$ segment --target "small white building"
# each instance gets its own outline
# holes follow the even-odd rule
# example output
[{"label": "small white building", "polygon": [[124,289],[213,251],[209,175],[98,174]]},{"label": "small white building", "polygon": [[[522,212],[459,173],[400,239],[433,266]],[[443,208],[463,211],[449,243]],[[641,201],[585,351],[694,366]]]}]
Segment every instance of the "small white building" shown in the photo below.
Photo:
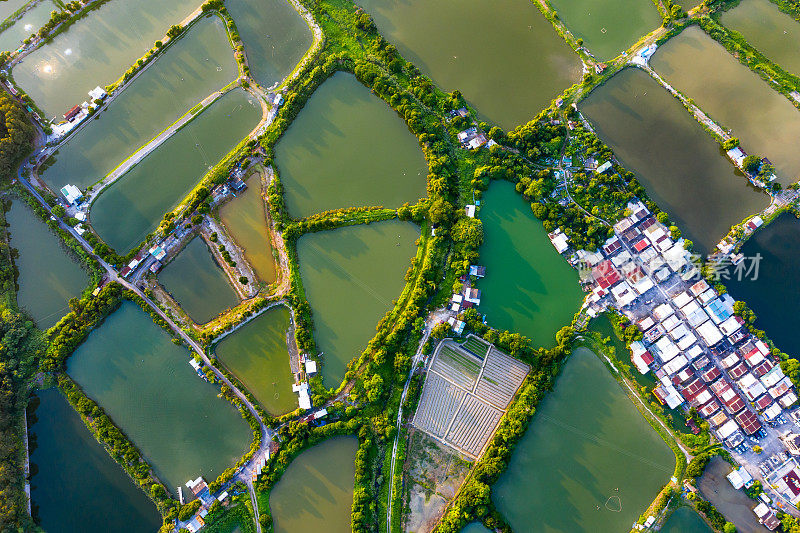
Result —
[{"label": "small white building", "polygon": [[102,87],[98,86],[88,92],[89,96],[94,100],[103,100],[107,95],[107,93]]},{"label": "small white building", "polygon": [[71,184],[67,184],[61,188],[61,192],[69,204],[75,204],[83,198],[83,194],[78,187]]},{"label": "small white building", "polygon": [[317,362],[313,360],[308,359],[304,362],[306,374],[311,375],[315,374],[317,371]]},{"label": "small white building", "polygon": [[727,478],[734,488],[738,490],[752,482],[753,480],[752,476],[741,466],[738,470],[734,470],[726,476]]}]

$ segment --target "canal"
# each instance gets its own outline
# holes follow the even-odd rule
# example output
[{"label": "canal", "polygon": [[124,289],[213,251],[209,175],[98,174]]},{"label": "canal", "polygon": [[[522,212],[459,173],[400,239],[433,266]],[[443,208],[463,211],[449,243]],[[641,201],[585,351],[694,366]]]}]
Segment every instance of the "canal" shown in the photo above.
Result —
[{"label": "canal", "polygon": [[296,242],[300,271],[306,296],[313,312],[314,334],[317,351],[324,353],[321,371],[326,387],[337,387],[342,380],[348,363],[359,356],[375,333],[376,324],[393,306],[392,300],[400,295],[404,284],[404,274],[410,266],[415,253],[415,241],[420,235],[420,228],[412,223],[393,220],[384,222],[343,227],[330,231],[305,235]]},{"label": "canal", "polygon": [[43,529],[63,533],[77,533],[111,531],[124,531],[132,533],[152,533],[160,527],[162,520],[155,506],[95,439],[58,389],[53,388],[38,392],[33,402],[38,405],[33,412],[30,427],[31,443],[35,443],[30,459],[34,474],[31,480],[31,495],[35,518]]},{"label": "canal", "polygon": [[776,218],[772,223],[756,232],[742,247],[740,251],[745,257],[742,280],[732,266],[729,270],[731,279],[721,279],[734,299],[744,301],[757,315],[756,327],[764,330],[778,348],[796,358],[800,358],[800,342],[795,329],[795,319],[800,313],[800,278],[798,274],[798,258],[800,254],[800,222],[792,214],[786,213]]},{"label": "canal", "polygon": [[405,202],[414,203],[426,194],[427,165],[416,138],[408,129],[404,121],[386,104],[375,96],[349,73],[335,73],[313,94],[275,148],[275,159],[284,190],[286,206],[292,217],[305,217],[318,212],[345,207],[382,205],[388,207],[398,207]]},{"label": "canal", "polygon": [[729,29],[737,31],[743,35],[751,45],[771,60],[795,75],[800,75],[800,24],[789,15],[781,11],[778,6],[768,0],[743,0],[735,8],[722,12],[721,23]]},{"label": "canal", "polygon": [[266,207],[262,194],[261,172],[255,172],[247,181],[247,189],[231,200],[222,205],[219,210],[219,216],[230,235],[240,248],[244,250],[245,257],[259,279],[264,282],[271,283],[277,279],[276,262],[267,226]]},{"label": "canal", "polygon": [[243,43],[250,68],[252,77],[264,88],[270,87],[280,81],[292,71],[312,44],[313,38],[310,28],[289,2],[281,0],[227,0],[225,5],[235,23]]},{"label": "canal", "polygon": [[667,521],[660,530],[661,533],[713,533],[713,531],[691,507],[683,506],[678,509],[669,517]]},{"label": "canal", "polygon": [[265,312],[222,340],[215,348],[216,355],[236,376],[258,400],[268,413],[277,416],[298,408],[296,395],[291,391],[294,380],[291,372],[287,342],[287,335],[291,319],[288,309],[282,305]]},{"label": "canal", "polygon": [[238,295],[230,284],[227,276],[217,263],[204,240],[196,236],[190,242],[158,275],[158,280],[180,305],[193,321],[199,324],[206,323],[223,311],[235,306],[239,301]]},{"label": "canal", "polygon": [[237,68],[228,40],[223,21],[217,16],[209,16],[198,21],[122,91],[109,106],[95,116],[64,144],[60,146],[53,158],[55,162],[41,176],[52,188],[57,189],[68,183],[84,188],[97,182],[120,164],[128,156],[155,137],[169,125],[213,92],[221,88],[237,76]]},{"label": "canal", "polygon": [[481,303],[477,310],[486,316],[488,323],[493,327],[522,334],[530,338],[536,346],[554,346],[556,332],[562,327],[570,324],[575,313],[579,310],[583,297],[577,273],[554,249],[541,223],[533,215],[529,206],[510,182],[495,182],[483,195],[479,217],[483,223],[484,241],[480,249],[480,263],[486,267],[486,277],[478,281],[477,286],[481,291]]},{"label": "canal", "polygon": [[582,38],[585,46],[599,60],[607,60],[615,57],[635,43],[639,38],[661,26],[662,20],[655,6],[651,1],[627,0],[606,0],[599,2],[592,0],[549,0],[552,6],[576,38]]},{"label": "canal", "polygon": [[98,86],[104,86],[113,82],[131,65],[154,45],[155,41],[163,38],[171,25],[178,23],[198,7],[198,0],[139,0],[135,1],[109,2],[92,10],[68,29],[30,54],[13,68],[12,74],[17,84],[29,94],[48,118],[59,118],[72,107],[88,99],[87,92]]},{"label": "canal", "polygon": [[52,0],[42,0],[33,7],[29,9],[17,20],[9,27],[4,30],[0,34],[0,51],[14,51],[23,45],[23,41],[39,30],[39,28],[49,21],[52,11],[62,11]]},{"label": "canal", "polygon": [[56,234],[45,224],[36,215],[23,200],[13,199],[10,211],[6,213],[11,247],[17,249],[19,253],[14,262],[19,272],[17,298],[18,305],[30,313],[38,328],[45,330],[51,327],[69,312],[68,299],[79,296],[86,287],[88,282],[87,273],[78,263]]},{"label": "canal", "polygon": [[707,35],[698,26],[691,26],[659,48],[651,59],[651,66],[672,85],[690,98],[702,109],[741,140],[742,148],[748,153],[769,158],[775,167],[780,182],[785,186],[798,180],[800,173],[800,154],[797,150],[796,139],[800,138],[800,113],[784,96],[777,92],[726,51],[724,47]]},{"label": "canal", "polygon": [[236,89],[223,96],[149,154],[100,195],[91,207],[90,218],[93,226],[102,239],[120,254],[124,254],[142,241],[158,224],[164,214],[174,208],[201,179],[205,173],[251,132],[261,119],[261,108],[256,99],[244,90]]},{"label": "canal", "polygon": [[106,319],[102,327],[92,332],[87,339],[70,357],[67,364],[67,372],[126,434],[152,466],[157,476],[175,493],[178,486],[201,475],[211,482],[226,469],[232,467],[251,445],[252,431],[234,406],[218,396],[220,387],[203,381],[189,365],[190,354],[185,347],[173,344],[170,335],[152,322],[150,316],[133,303],[126,300],[119,309]]},{"label": "canal", "polygon": [[484,118],[507,130],[530,120],[565,89],[580,80],[581,66],[579,58],[557,33],[551,24],[529,0],[496,0],[489,2],[478,0],[409,0],[402,2],[390,0],[362,0],[357,3],[371,13],[382,35],[398,48],[399,52],[445,91],[460,90]]},{"label": "canal", "polygon": [[293,460],[271,492],[269,500],[269,505],[273,520],[273,533],[315,533],[322,531],[329,533],[349,533],[351,529],[351,513],[355,472],[354,462],[358,445],[357,438],[350,436],[332,438],[305,451]]},{"label": "canal", "polygon": [[759,523],[756,516],[752,510],[759,503],[751,499],[741,490],[734,489],[726,477],[734,468],[719,456],[715,456],[710,461],[703,474],[698,481],[698,488],[702,496],[716,507],[716,509],[724,515],[726,519],[734,524],[738,533],[769,533],[768,529]]},{"label": "canal", "polygon": [[577,348],[559,376],[555,389],[543,401],[529,428],[517,446],[508,468],[492,490],[493,502],[517,532],[596,532],[627,531],[651,502],[673,473],[675,459],[671,450],[640,414],[600,360],[588,348]]},{"label": "canal", "polygon": [[581,111],[592,123],[601,139],[610,147],[626,168],[634,172],[653,200],[670,215],[671,219],[695,245],[695,249],[704,256],[725,236],[733,225],[767,207],[770,198],[752,186],[723,153],[717,142],[707,134],[678,101],[642,70],[628,67],[594,90],[580,105]]}]

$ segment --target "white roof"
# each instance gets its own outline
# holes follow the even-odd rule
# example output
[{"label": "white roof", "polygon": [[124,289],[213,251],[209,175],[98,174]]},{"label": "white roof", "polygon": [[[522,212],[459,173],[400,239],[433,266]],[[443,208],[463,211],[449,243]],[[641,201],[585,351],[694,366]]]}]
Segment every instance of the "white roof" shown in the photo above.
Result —
[{"label": "white roof", "polygon": [[651,316],[647,316],[638,323],[639,327],[644,331],[648,330],[650,328],[655,325],[655,321]]},{"label": "white roof", "polygon": [[717,433],[719,437],[723,440],[727,438],[738,430],[738,426],[734,420],[729,420],[723,425],[717,429]]},{"label": "white roof", "polygon": [[768,515],[771,511],[769,507],[763,502],[759,503],[754,509],[754,513],[760,518],[763,518]]},{"label": "white roof", "polygon": [[99,86],[95,87],[95,88],[88,92],[89,96],[93,99],[101,99],[105,97],[107,93],[104,89]]},{"label": "white roof", "polygon": [[676,328],[682,324],[681,320],[673,314],[668,317],[662,321],[662,326],[664,327],[665,331],[669,332]]},{"label": "white roof", "polygon": [[693,360],[700,356],[703,352],[702,348],[698,345],[694,345],[684,353],[691,360]]},{"label": "white roof", "polygon": [[313,374],[317,372],[317,365],[316,361],[312,360],[306,360],[305,365],[305,370],[307,374]]},{"label": "white roof", "polygon": [[695,296],[699,296],[702,293],[706,291],[709,287],[708,283],[704,280],[700,280],[692,286],[690,290]]},{"label": "white roof", "polygon": [[667,363],[679,354],[679,350],[677,346],[667,337],[662,337],[659,341],[655,343],[655,347],[657,348],[659,357],[663,363]]},{"label": "white roof", "polygon": [[669,362],[663,366],[664,371],[670,376],[674,375],[687,365],[688,361],[686,357],[682,355],[678,355]]},{"label": "white roof", "polygon": [[61,192],[63,196],[64,196],[68,203],[73,204],[83,196],[79,188],[71,184],[67,184],[61,188]]},{"label": "white roof", "polygon": [[779,399],[779,403],[785,408],[789,407],[797,401],[797,397],[795,393],[790,391],[783,396]]},{"label": "white roof", "polygon": [[463,296],[460,294],[454,294],[452,297],[452,301],[457,303],[461,303],[463,299]]},{"label": "white roof", "polygon": [[677,307],[681,308],[688,304],[688,303],[692,301],[692,297],[685,292],[682,292],[674,297],[673,297],[672,301]]},{"label": "white roof", "polygon": [[608,170],[612,167],[612,164],[609,160],[598,167],[596,171],[598,173],[602,173]]},{"label": "white roof", "polygon": [[653,310],[653,314],[659,321],[663,321],[665,318],[674,313],[673,309],[670,305],[665,303],[658,306]]},{"label": "white roof", "polygon": [[727,479],[731,482],[735,489],[741,489],[745,485],[751,481],[752,481],[752,477],[743,467],[738,470],[734,470],[727,475]]},{"label": "white roof", "polygon": [[712,321],[707,321],[696,329],[697,332],[706,343],[710,346],[712,346],[719,342],[723,337],[718,328],[714,325]]},{"label": "white roof", "polygon": [[780,406],[776,403],[772,403],[763,413],[764,417],[769,421],[773,420],[781,414],[782,410]]},{"label": "white roof", "polygon": [[720,324],[720,330],[726,335],[730,335],[734,333],[742,327],[738,320],[736,316],[732,316]]},{"label": "white roof", "polygon": [[634,285],[634,289],[640,294],[643,294],[654,287],[654,283],[652,281],[649,277],[643,277]]},{"label": "white roof", "polygon": [[684,351],[694,344],[697,340],[694,334],[689,332],[679,340],[678,340],[677,344],[679,348]]},{"label": "white roof", "polygon": [[681,323],[669,332],[670,336],[676,341],[680,339],[689,334],[689,330],[685,324]]},{"label": "white roof", "polygon": [[558,253],[562,253],[569,248],[568,240],[565,234],[561,233],[557,233],[559,234],[552,236],[550,240]]},{"label": "white roof", "polygon": [[471,204],[465,206],[465,212],[468,217],[473,218],[475,217],[475,214],[476,206]]},{"label": "white roof", "polygon": [[662,383],[662,388],[666,391],[667,395],[664,399],[670,409],[674,409],[681,405],[684,401],[683,397],[678,393],[674,386],[670,383],[666,384]]}]

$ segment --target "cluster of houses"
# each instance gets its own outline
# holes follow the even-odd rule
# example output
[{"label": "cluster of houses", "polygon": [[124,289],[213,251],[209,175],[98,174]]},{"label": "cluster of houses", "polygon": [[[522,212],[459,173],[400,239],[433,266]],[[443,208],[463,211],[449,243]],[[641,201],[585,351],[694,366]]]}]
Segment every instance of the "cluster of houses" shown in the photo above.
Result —
[{"label": "cluster of houses", "polygon": [[467,308],[476,307],[480,304],[481,296],[481,291],[471,286],[469,279],[479,279],[485,276],[486,270],[484,266],[474,265],[470,265],[469,274],[461,277],[459,281],[463,283],[462,291],[453,294],[448,304],[448,308],[450,315],[447,322],[451,327],[456,335],[462,335],[465,327],[465,323],[456,317]]},{"label": "cluster of houses", "polygon": [[106,91],[102,87],[98,86],[88,92],[90,99],[74,106],[63,115],[64,122],[53,125],[53,131],[56,137],[63,136],[88,117],[93,110],[108,96]]},{"label": "cluster of houses", "polygon": [[[209,488],[206,482],[201,476],[196,479],[187,481],[186,485],[195,497],[201,501],[201,506],[197,514],[186,524],[185,528],[192,533],[194,533],[202,528],[205,524],[205,519],[212,504],[217,501],[224,505],[228,504],[229,494],[226,490],[216,497],[210,494]],[[181,487],[179,487],[181,500],[183,500]]]},{"label": "cluster of houses", "polygon": [[[643,340],[631,342],[631,361],[641,374],[652,372],[658,382],[653,392],[659,402],[671,409],[694,408],[709,424],[711,431],[721,443],[740,454],[749,454],[756,443],[782,450],[781,435],[797,417],[787,411],[795,405],[798,399],[790,378],[785,376],[766,343],[750,334],[741,318],[734,314],[734,301],[728,294],[720,294],[699,276],[699,272],[682,240],[674,241],[668,231],[640,201],[633,201],[626,206],[631,214],[614,225],[614,233],[597,252],[579,251],[570,255],[570,262],[579,265],[584,286],[590,293],[587,298],[588,314],[593,316],[611,307],[620,311],[643,332]],[[564,233],[556,231],[549,235],[553,245],[562,254],[569,253],[569,241]],[[790,491],[800,503],[800,481],[796,492]],[[774,522],[765,514],[760,520]],[[792,459],[792,473],[797,464]]]},{"label": "cluster of houses", "polygon": [[[747,154],[742,148],[738,146],[727,151],[726,153],[728,157],[748,178],[751,183],[756,186],[762,188],[764,188],[768,185],[762,181],[757,173],[751,173],[745,170],[744,165],[744,161],[747,156]],[[761,165],[771,165],[771,161],[766,158],[761,158]],[[771,182],[777,179],[774,173],[768,177],[768,181]]]}]

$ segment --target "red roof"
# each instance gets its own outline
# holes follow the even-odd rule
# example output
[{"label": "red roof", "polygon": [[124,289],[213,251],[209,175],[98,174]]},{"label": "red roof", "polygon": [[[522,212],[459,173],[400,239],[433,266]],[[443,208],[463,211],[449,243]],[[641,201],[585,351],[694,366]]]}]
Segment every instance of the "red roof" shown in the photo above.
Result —
[{"label": "red roof", "polygon": [[764,394],[754,402],[756,406],[759,410],[763,410],[767,408],[772,402],[772,398],[768,394]]},{"label": "red roof", "polygon": [[735,418],[744,431],[749,435],[756,433],[762,426],[758,419],[756,414],[749,410],[745,410],[737,415]]},{"label": "red roof", "polygon": [[704,389],[706,388],[699,379],[696,378],[686,386],[683,391],[685,397],[691,396],[692,397],[696,395]]},{"label": "red roof", "polygon": [[610,256],[612,255],[621,248],[621,244],[619,240],[615,238],[615,240],[608,244],[602,247],[606,255]]},{"label": "red roof", "polygon": [[715,395],[720,396],[728,389],[730,388],[730,385],[724,380],[718,381],[710,385],[711,390],[713,391]]},{"label": "red roof", "polygon": [[701,374],[701,378],[707,383],[712,383],[721,376],[721,371],[715,366],[709,369]]},{"label": "red roof", "polygon": [[606,289],[618,282],[621,279],[618,271],[609,260],[604,260],[594,267],[592,271],[592,275],[602,289]]},{"label": "red roof", "polygon": [[738,379],[747,373],[747,368],[744,363],[740,362],[728,370],[729,376],[733,379]]},{"label": "red roof", "polygon": [[644,351],[640,356],[640,357],[645,364],[649,365],[653,363],[654,362],[654,358],[650,352],[648,351]]},{"label": "red roof", "polygon": [[741,397],[737,394],[727,402],[725,404],[726,409],[730,414],[734,414],[739,412],[745,408],[745,404]]},{"label": "red roof", "polygon": [[700,408],[698,411],[702,416],[706,418],[711,416],[719,410],[719,405],[716,401],[712,400]]},{"label": "red roof", "polygon": [[647,241],[646,239],[642,238],[640,240],[633,245],[634,249],[638,252],[641,252],[646,249],[650,245]]},{"label": "red roof", "polygon": [[80,105],[75,105],[63,115],[66,120],[70,120],[76,116],[81,110],[82,109]]},{"label": "red roof", "polygon": [[752,373],[758,377],[760,377],[764,375],[768,372],[774,367],[774,363],[769,360],[764,360],[759,364],[752,369]]}]

